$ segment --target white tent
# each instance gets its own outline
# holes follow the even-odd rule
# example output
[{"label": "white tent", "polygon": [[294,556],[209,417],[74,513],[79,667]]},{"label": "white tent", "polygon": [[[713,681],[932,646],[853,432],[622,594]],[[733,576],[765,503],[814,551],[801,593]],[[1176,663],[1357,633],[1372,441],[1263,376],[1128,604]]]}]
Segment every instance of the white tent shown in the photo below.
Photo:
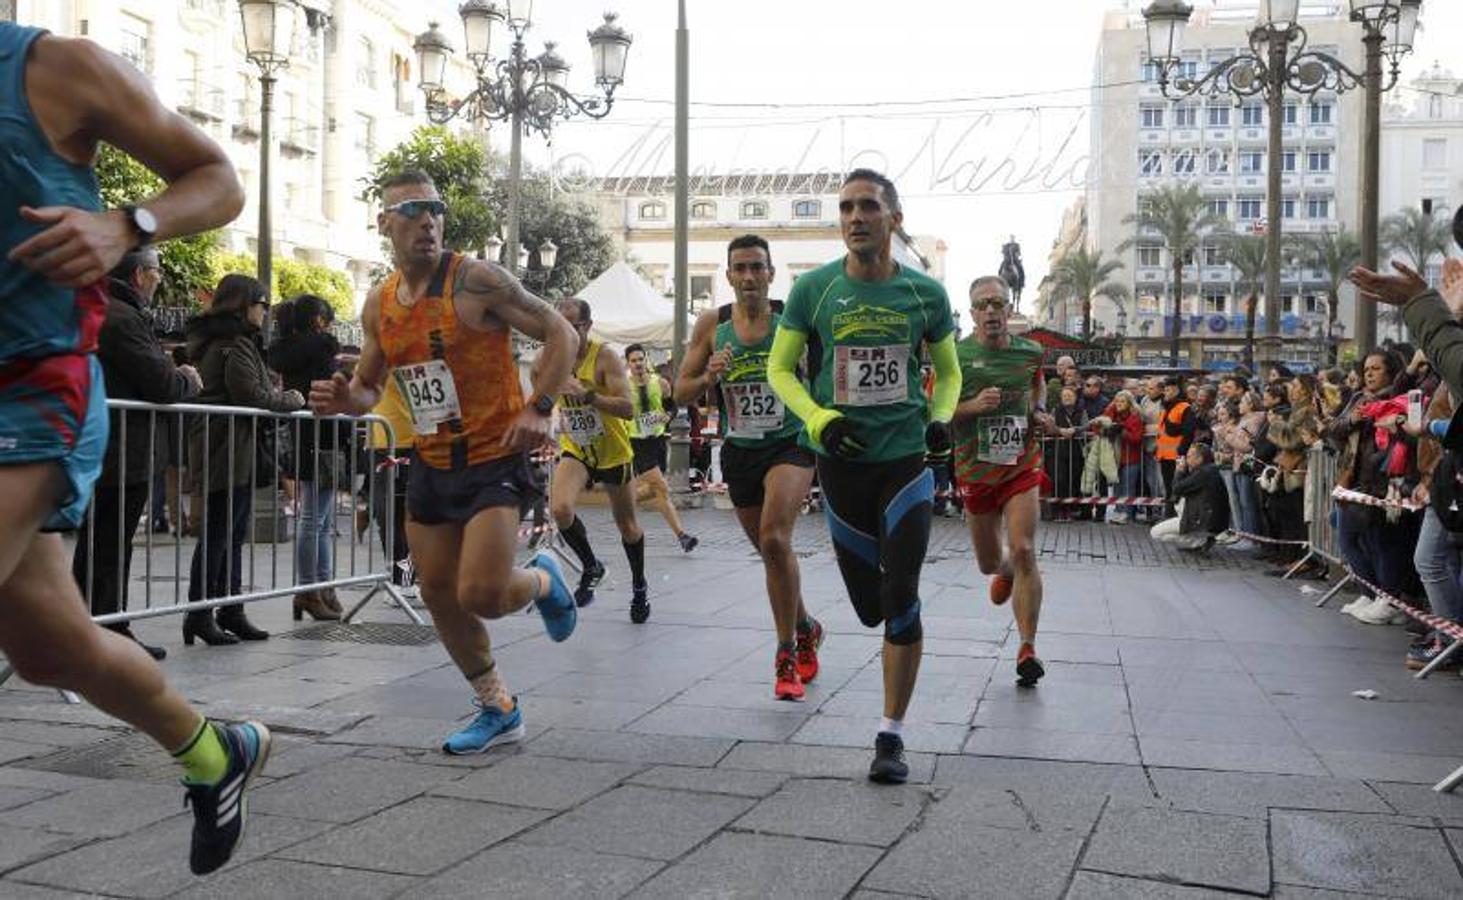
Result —
[{"label": "white tent", "polygon": [[592,337],[621,346],[636,343],[667,350],[673,342],[673,302],[660,295],[625,262],[616,262],[579,291],[577,296],[591,303],[593,320]]}]

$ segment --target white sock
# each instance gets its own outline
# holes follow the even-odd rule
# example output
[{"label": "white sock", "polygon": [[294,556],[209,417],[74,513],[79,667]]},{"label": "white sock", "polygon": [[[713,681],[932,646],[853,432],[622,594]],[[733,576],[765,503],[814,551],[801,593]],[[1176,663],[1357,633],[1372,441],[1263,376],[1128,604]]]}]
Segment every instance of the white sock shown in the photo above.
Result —
[{"label": "white sock", "polygon": [[885,732],[897,735],[902,734],[902,720],[897,720],[886,717],[882,717],[879,730],[881,733]]}]

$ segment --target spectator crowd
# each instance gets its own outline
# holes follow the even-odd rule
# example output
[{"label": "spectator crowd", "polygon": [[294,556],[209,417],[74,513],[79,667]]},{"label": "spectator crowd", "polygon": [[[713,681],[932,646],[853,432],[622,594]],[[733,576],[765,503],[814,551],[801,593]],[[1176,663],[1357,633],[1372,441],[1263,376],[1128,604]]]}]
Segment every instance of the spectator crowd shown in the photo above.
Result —
[{"label": "spectator crowd", "polygon": [[[1404,625],[1412,636],[1405,658],[1408,668],[1421,669],[1447,646],[1449,638],[1403,615],[1376,594],[1376,590],[1456,622],[1463,607],[1459,584],[1462,531],[1455,536],[1432,503],[1435,479],[1446,457],[1430,423],[1448,422],[1454,409],[1447,390],[1421,350],[1402,342],[1373,349],[1351,366],[1298,375],[1277,364],[1255,379],[1244,369],[1188,379],[1173,374],[1119,380],[1080,371],[1069,356],[1059,358],[1048,380],[1047,406],[1055,427],[1044,439],[1047,486],[1042,515],[1050,520],[1094,519],[1112,524],[1151,523],[1152,537],[1198,553],[1221,547],[1273,564],[1266,574],[1323,580],[1333,573],[1324,555],[1306,553],[1319,534],[1364,589],[1342,612],[1373,625]],[[1332,501],[1332,484],[1366,496],[1371,501]],[[1446,465],[1446,490],[1456,489],[1451,466]]]}]

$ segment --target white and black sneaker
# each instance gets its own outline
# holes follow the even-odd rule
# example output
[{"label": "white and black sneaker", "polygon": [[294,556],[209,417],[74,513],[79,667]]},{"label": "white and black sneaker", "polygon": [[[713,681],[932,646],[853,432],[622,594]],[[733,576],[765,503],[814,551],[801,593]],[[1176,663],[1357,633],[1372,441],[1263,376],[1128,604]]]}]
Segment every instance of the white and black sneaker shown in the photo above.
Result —
[{"label": "white and black sneaker", "polygon": [[903,784],[907,779],[909,770],[904,755],[904,746],[900,735],[881,731],[875,737],[875,757],[871,764],[868,777],[873,782],[884,784]]},{"label": "white and black sneaker", "polygon": [[195,819],[190,854],[190,868],[195,875],[203,875],[213,872],[227,863],[243,835],[246,822],[247,806],[244,794],[251,780],[264,769],[271,746],[271,734],[262,723],[251,721],[233,725],[208,724],[214,728],[228,755],[228,766],[224,777],[215,785],[186,785],[185,805],[192,806]]}]

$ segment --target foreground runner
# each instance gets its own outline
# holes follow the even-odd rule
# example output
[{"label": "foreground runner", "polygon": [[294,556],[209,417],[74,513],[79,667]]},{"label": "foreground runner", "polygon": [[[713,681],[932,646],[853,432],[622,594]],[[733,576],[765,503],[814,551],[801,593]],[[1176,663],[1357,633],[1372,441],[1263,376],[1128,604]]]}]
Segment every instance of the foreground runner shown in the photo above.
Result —
[{"label": "foreground runner", "polygon": [[687,533],[670,498],[670,489],[665,477],[669,440],[666,427],[674,407],[671,388],[665,379],[650,369],[644,348],[637,343],[626,347],[625,358],[628,366],[632,405],[631,436],[634,482],[645,484],[650,492],[650,505],[658,511],[672,529],[683,552],[691,552],[700,543],[696,537]]},{"label": "foreground runner", "polygon": [[649,618],[648,586],[644,573],[644,534],[638,524],[632,485],[632,450],[629,439],[629,421],[633,411],[630,388],[620,357],[588,337],[592,322],[590,305],[579,298],[558,301],[559,312],[578,333],[578,350],[570,378],[565,380],[560,401],[561,429],[559,438],[562,456],[552,476],[550,506],[558,530],[582,564],[581,580],[574,596],[581,607],[594,601],[594,588],[605,576],[605,566],[595,555],[576,507],[580,494],[597,483],[604,485],[632,573],[631,621],[639,625]]},{"label": "foreground runner", "polygon": [[[74,531],[86,512],[108,440],[108,419],[97,342],[107,305],[102,280],[130,249],[218,227],[235,218],[244,203],[242,189],[226,154],[197,128],[161,105],[137,68],[87,41],[54,38],[41,30],[0,22],[0,248],[0,431],[0,651],[21,677],[34,684],[77,692],[101,710],[140,729],[178,758],[195,819],[189,863],[194,874],[210,873],[228,861],[245,827],[244,791],[264,767],[272,743],[268,730],[256,721],[227,726],[210,723],[168,685],[156,662],[136,643],[91,622],[58,531]],[[92,162],[103,139],[148,164],[169,186],[142,206],[102,211]]]},{"label": "foreground runner", "polygon": [[[857,615],[868,628],[883,623],[884,718],[876,736],[871,781],[901,783],[908,775],[901,736],[902,721],[915,685],[922,652],[919,581],[932,521],[933,475],[925,466],[926,451],[949,450],[948,422],[959,396],[960,382],[950,304],[941,284],[892,260],[890,240],[903,219],[895,186],[880,173],[858,168],[846,177],[839,198],[841,228],[848,255],[801,276],[791,290],[769,357],[768,378],[774,391],[807,425],[803,443],[818,452],[817,470],[839,568]],[[927,404],[919,380],[921,344],[928,344],[936,377],[932,403]],[[794,367],[807,346],[813,393],[798,380]]]},{"label": "foreground runner", "polygon": [[823,639],[823,627],[807,613],[801,598],[799,566],[791,544],[793,530],[813,477],[814,455],[797,443],[802,423],[785,408],[768,386],[767,361],[783,304],[768,299],[768,290],[775,274],[766,240],[753,234],[733,239],[728,248],[728,278],[736,293],[736,302],[702,314],[696,322],[676,385],[676,402],[690,403],[714,385],[719,387],[722,473],[739,522],[762,558],[777,637],[774,695],[778,700],[800,700],[818,672],[817,650]]},{"label": "foreground runner", "polygon": [[[442,749],[449,754],[475,753],[524,737],[521,708],[496,668],[484,619],[498,619],[535,602],[552,641],[567,640],[576,625],[576,606],[555,560],[541,552],[523,570],[513,565],[521,514],[540,496],[530,474],[527,452],[549,440],[554,391],[566,378],[574,344],[573,331],[548,304],[530,294],[500,266],[442,250],[442,222],[447,209],[429,176],[408,170],[384,183],[378,227],[391,243],[395,271],[369,294],[362,311],[363,346],[353,379],[341,375],[311,384],[311,406],[317,414],[363,414],[378,405],[389,371],[409,408],[416,436],[406,500],[408,541],[419,578],[420,592],[446,651],[473,689],[479,713],[468,725],[446,739]],[[510,328],[544,342],[536,363],[533,397],[525,404],[510,346]]]},{"label": "foreground runner", "polygon": [[[1031,419],[1046,419],[1041,403],[1046,394],[1042,368],[1043,348],[1039,343],[1009,333],[1010,295],[1005,282],[996,275],[975,279],[970,291],[974,333],[957,345],[962,377],[961,397],[952,422],[956,475],[967,513],[971,538],[980,572],[992,576],[989,589],[991,601],[1000,606],[1014,595],[1014,615],[1021,641],[1016,664],[1019,685],[1033,687],[1045,673],[1034,646],[1042,597],[1042,583],[1036,563],[1035,530],[1040,511],[1038,495],[1042,469],[1042,451]],[[1005,550],[1001,532],[1004,519]]]}]

